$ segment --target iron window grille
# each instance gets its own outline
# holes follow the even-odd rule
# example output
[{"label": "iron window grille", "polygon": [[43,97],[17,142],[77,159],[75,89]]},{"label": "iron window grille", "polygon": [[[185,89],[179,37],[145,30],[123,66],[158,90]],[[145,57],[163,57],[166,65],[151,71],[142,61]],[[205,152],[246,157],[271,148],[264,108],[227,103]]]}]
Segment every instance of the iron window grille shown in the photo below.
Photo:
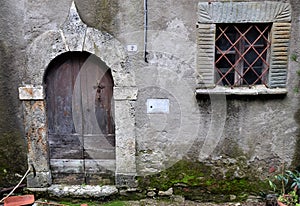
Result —
[{"label": "iron window grille", "polygon": [[217,24],[216,30],[215,47],[215,79],[217,85],[223,85],[232,87],[241,86],[246,86],[251,87],[254,85],[264,85],[268,88],[268,75],[270,67],[269,60],[269,54],[271,45],[270,34],[271,24],[262,23],[256,24],[241,23],[239,24]]}]

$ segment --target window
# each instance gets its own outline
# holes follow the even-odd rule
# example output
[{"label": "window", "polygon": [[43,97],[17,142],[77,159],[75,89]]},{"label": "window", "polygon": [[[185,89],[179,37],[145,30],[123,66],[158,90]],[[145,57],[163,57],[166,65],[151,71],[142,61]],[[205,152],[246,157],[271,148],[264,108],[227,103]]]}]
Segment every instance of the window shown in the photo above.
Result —
[{"label": "window", "polygon": [[217,24],[215,46],[215,80],[217,85],[239,86],[243,85],[251,87],[252,86],[262,84],[267,86],[267,77],[270,65],[268,59],[267,60],[269,50],[271,45],[269,38],[270,24]]},{"label": "window", "polygon": [[198,19],[197,60],[198,86],[197,93],[225,92],[227,94],[248,94],[252,95],[261,94],[285,94],[287,91],[286,86],[287,82],[289,42],[290,40],[291,16],[291,8],[290,3],[266,1],[260,2],[211,2],[213,3],[201,2],[198,5]]}]

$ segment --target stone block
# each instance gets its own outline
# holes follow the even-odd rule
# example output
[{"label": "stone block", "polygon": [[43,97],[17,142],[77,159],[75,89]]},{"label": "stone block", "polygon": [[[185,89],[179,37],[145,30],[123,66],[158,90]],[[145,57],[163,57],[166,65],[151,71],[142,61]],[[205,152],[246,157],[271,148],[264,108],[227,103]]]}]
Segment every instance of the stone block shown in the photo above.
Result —
[{"label": "stone block", "polygon": [[48,154],[49,154],[47,138],[46,118],[44,101],[26,101],[23,103],[24,109],[24,114],[25,128],[28,150],[28,163],[33,165],[38,172],[45,172],[49,171],[49,158]]},{"label": "stone block", "polygon": [[124,174],[120,173],[116,173],[116,177],[115,175],[116,181],[116,185],[119,187],[126,187],[133,188],[137,187],[138,183],[137,185],[136,175],[135,173],[129,174],[131,173]]},{"label": "stone block", "polygon": [[36,175],[35,175],[32,173],[30,173],[27,177],[27,187],[30,188],[44,188],[50,186],[52,182],[51,174],[50,171],[46,171],[48,172],[36,172]]},{"label": "stone block", "polygon": [[169,188],[168,190],[164,191],[159,191],[158,194],[160,196],[172,196],[173,194],[173,188]]},{"label": "stone block", "polygon": [[137,99],[137,95],[138,91],[137,87],[114,87],[114,99],[117,100],[135,100]]},{"label": "stone block", "polygon": [[132,104],[128,101],[115,101],[115,112],[116,134],[116,171],[122,173],[136,173],[135,154],[136,139],[135,136],[135,112]]},{"label": "stone block", "polygon": [[30,85],[26,85],[26,86],[18,88],[19,92],[19,99],[22,100],[43,100],[45,97],[44,93],[44,89],[43,86],[40,85],[36,86]]},{"label": "stone block", "polygon": [[50,185],[52,186],[48,188],[48,193],[56,197],[69,197],[71,196],[81,198],[92,198],[107,197],[111,195],[117,194],[118,192],[117,188],[115,186],[107,185],[102,186],[96,185],[98,186],[86,185],[75,185],[71,186],[61,185]]},{"label": "stone block", "polygon": [[[43,77],[46,69],[51,61],[57,56],[69,50],[65,41],[62,36],[60,31],[53,31],[51,30],[44,33],[34,40],[28,47],[26,52],[28,57],[27,68],[27,72],[26,70],[27,75],[26,80],[25,78],[26,83],[39,85],[43,84]],[[44,47],[46,49],[40,49]]]},{"label": "stone block", "polygon": [[211,4],[204,2],[198,3],[198,21],[204,23],[233,23],[256,22],[272,22],[276,21],[280,22],[285,21],[291,21],[291,7],[289,3],[279,2],[272,2],[268,1],[266,2],[214,2]]},{"label": "stone block", "polygon": [[73,2],[71,7],[69,13],[68,19],[66,20],[62,26],[61,31],[62,29],[63,39],[64,39],[67,46],[70,51],[81,51],[83,50],[84,40],[85,32],[86,34],[87,25],[83,23],[78,13],[74,2]]}]

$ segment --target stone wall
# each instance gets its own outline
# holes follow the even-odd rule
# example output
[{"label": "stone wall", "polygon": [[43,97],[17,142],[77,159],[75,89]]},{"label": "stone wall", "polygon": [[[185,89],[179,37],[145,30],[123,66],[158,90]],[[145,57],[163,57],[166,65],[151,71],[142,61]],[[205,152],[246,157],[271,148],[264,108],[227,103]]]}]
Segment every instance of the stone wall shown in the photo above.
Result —
[{"label": "stone wall", "polygon": [[[138,90],[125,90],[121,87],[114,90],[117,96],[116,111],[120,115],[118,120],[120,144],[126,138],[131,138],[135,145],[131,152],[131,166],[136,164],[136,175],[152,175],[169,168],[182,159],[192,162],[200,162],[210,165],[215,165],[225,174],[226,167],[222,170],[221,165],[235,165],[236,171],[239,164],[243,164],[239,178],[249,174],[245,168],[255,169],[261,178],[268,175],[269,168],[279,168],[283,163],[288,166],[299,167],[299,102],[299,94],[294,91],[300,85],[296,73],[300,66],[296,62],[289,60],[287,96],[266,96],[230,98],[223,95],[212,95],[208,98],[195,95],[199,80],[197,73],[197,16],[199,0],[179,1],[148,1],[147,46],[145,42],[144,13],[143,0],[124,0],[102,1],[89,0],[87,1],[75,1],[80,16],[91,32],[95,30],[108,34],[118,46],[99,54],[100,58],[112,59],[114,54],[122,50],[121,55],[125,59],[123,63],[128,71],[122,70],[122,75],[115,71],[114,78],[120,78],[121,85],[131,85],[134,80]],[[59,31],[68,16],[72,1],[22,1],[2,2],[0,8],[1,27],[0,52],[1,67],[0,74],[0,113],[2,118],[0,122],[0,137],[4,144],[10,139],[12,133],[17,140],[9,144],[10,151],[23,150],[22,161],[7,165],[1,162],[0,169],[9,173],[23,173],[28,164],[22,164],[27,149],[24,145],[25,138],[23,113],[26,108],[22,108],[17,91],[18,87],[27,84],[42,84],[43,74],[48,62],[53,58],[47,51],[60,48],[49,48],[49,41],[43,37],[54,31]],[[291,0],[292,16],[291,38],[289,54],[299,54],[298,40],[300,8],[296,0]],[[169,99],[168,112],[164,113],[147,112],[147,103],[148,99]],[[135,130],[127,131],[125,121],[130,116],[130,125],[135,125]],[[135,74],[135,80],[123,78],[131,72]],[[126,51],[127,46],[135,45],[137,50]],[[37,55],[41,48],[47,61]],[[34,67],[40,61],[45,64],[42,68]],[[15,159],[9,151],[8,156],[0,159]],[[16,170],[6,168],[15,168],[15,165],[20,165],[20,169]],[[126,159],[124,159],[122,168],[126,168]],[[126,98],[124,91],[131,96]],[[30,105],[30,101],[22,106]],[[120,173],[127,173],[121,169]],[[143,52],[146,46],[147,53]]]}]

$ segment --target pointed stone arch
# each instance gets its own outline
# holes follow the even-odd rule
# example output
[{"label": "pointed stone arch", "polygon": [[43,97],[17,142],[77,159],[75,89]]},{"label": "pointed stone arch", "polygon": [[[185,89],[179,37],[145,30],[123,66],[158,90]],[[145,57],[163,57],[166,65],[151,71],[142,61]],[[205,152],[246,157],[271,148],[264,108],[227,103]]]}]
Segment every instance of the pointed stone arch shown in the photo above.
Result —
[{"label": "pointed stone arch", "polygon": [[122,185],[133,186],[135,183],[134,177],[136,176],[135,151],[135,135],[134,131],[135,119],[132,113],[133,102],[137,97],[137,88],[135,82],[135,74],[128,66],[128,57],[123,45],[109,33],[106,33],[90,27],[83,23],[78,13],[74,2],[73,2],[67,19],[59,29],[46,31],[35,39],[28,47],[26,51],[27,55],[27,62],[26,75],[23,80],[24,84],[19,89],[19,99],[23,101],[25,130],[28,144],[28,162],[35,167],[36,173],[35,177],[29,175],[27,179],[28,187],[46,187],[51,185],[51,173],[49,165],[49,149],[48,145],[46,108],[45,106],[44,77],[48,66],[53,59],[64,53],[74,51],[84,51],[95,55],[101,59],[110,68],[114,83],[115,116],[116,132],[116,184],[122,186]]}]

